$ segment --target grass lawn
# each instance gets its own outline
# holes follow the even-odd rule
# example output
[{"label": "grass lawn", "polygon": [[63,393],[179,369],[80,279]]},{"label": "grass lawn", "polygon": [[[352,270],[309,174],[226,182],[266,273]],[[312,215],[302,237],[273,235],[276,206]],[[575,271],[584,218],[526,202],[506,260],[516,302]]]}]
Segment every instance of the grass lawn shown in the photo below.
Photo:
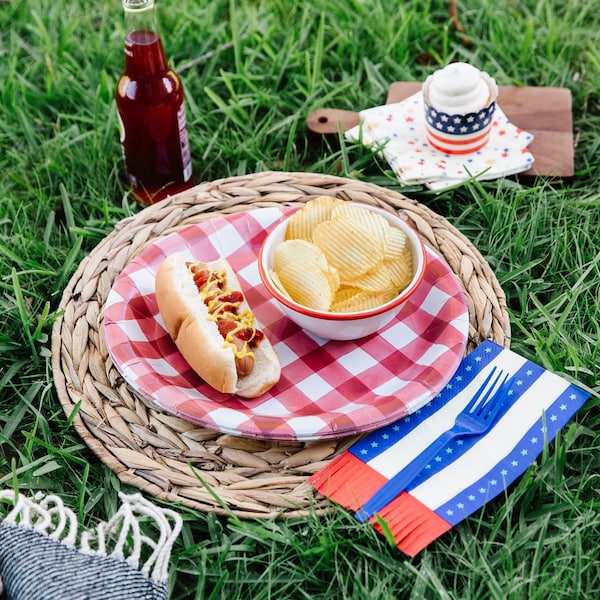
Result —
[{"label": "grass lawn", "polygon": [[[600,3],[581,0],[475,0],[457,4],[458,22],[452,21],[446,0],[387,2],[380,0],[318,0],[309,4],[287,0],[159,0],[159,17],[168,58],[184,80],[195,178],[198,182],[267,170],[329,172],[378,184],[421,201],[458,227],[487,259],[506,293],[511,321],[513,350],[591,391],[593,397],[509,492],[454,528],[412,560],[343,510],[302,519],[264,522],[221,518],[182,507],[184,528],[172,555],[170,586],[172,599],[490,599],[596,598],[600,588],[599,533],[600,418],[598,413],[600,334]],[[132,491],[93,455],[67,420],[53,387],[49,341],[61,294],[80,261],[124,218],[141,210],[128,196],[119,144],[114,92],[123,64],[123,18],[119,1],[90,3],[79,0],[0,0],[0,487],[59,494],[88,526],[111,516],[119,505],[118,491]],[[563,184],[542,179],[526,186],[512,179],[468,185],[438,194],[400,185],[383,162],[356,144],[321,146],[309,143],[304,121],[311,110],[325,106],[354,110],[384,104],[390,82],[419,81],[452,59],[471,62],[494,75],[500,85],[565,87],[572,90],[576,176]]]}]

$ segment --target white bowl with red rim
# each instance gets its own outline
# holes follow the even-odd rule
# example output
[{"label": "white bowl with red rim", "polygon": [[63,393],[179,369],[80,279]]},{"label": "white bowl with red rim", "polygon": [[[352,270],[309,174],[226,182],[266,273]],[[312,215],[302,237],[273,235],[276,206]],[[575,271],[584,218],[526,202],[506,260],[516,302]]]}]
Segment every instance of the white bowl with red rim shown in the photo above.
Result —
[{"label": "white bowl with red rim", "polygon": [[325,312],[309,308],[294,301],[282,293],[272,280],[270,273],[273,267],[273,258],[276,247],[284,241],[289,219],[289,217],[278,224],[268,233],[261,246],[258,263],[260,277],[267,291],[286,316],[304,330],[324,339],[344,341],[359,339],[377,332],[391,322],[398,314],[408,299],[414,294],[424,277],[426,265],[426,251],[422,240],[412,227],[397,214],[365,204],[359,204],[363,207],[380,214],[388,220],[391,225],[404,231],[411,249],[413,261],[413,276],[407,287],[391,300],[377,307],[362,311],[342,313]]}]

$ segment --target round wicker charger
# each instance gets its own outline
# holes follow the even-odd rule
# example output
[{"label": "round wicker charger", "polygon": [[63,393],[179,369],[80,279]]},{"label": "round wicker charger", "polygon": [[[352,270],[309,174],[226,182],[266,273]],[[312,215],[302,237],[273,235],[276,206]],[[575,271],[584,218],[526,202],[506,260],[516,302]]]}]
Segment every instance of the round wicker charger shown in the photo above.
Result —
[{"label": "round wicker charger", "polygon": [[267,441],[236,437],[203,428],[151,407],[130,389],[109,357],[103,331],[103,309],[115,278],[134,257],[156,240],[186,226],[225,214],[278,204],[301,204],[318,195],[334,195],[343,199],[368,203],[402,214],[427,243],[443,256],[464,286],[469,308],[470,322],[468,351],[487,338],[508,347],[510,328],[503,291],[487,262],[466,238],[446,220],[412,199],[372,184],[326,175],[303,173],[265,172],[204,183],[149,207],[122,221],[81,263],[64,292],[60,306],[63,315],[55,322],[52,335],[53,370],[58,397],[67,415],[75,414],[73,424],[87,445],[124,482],[158,498],[206,512],[231,513],[243,518],[295,517],[328,510],[328,501],[312,489],[306,479],[358,440],[357,436],[314,442]]}]

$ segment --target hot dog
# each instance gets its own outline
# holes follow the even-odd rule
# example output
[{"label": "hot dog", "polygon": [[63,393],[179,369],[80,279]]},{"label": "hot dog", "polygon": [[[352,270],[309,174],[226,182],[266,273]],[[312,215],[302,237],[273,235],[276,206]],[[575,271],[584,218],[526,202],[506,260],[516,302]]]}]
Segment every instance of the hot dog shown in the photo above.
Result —
[{"label": "hot dog", "polygon": [[160,265],[156,277],[155,289],[158,308],[167,329],[178,349],[194,371],[207,383],[220,392],[252,398],[262,395],[280,379],[281,369],[278,357],[251,310],[242,291],[238,280],[229,263],[223,259],[211,262],[186,262],[180,254],[176,253],[166,258]]}]

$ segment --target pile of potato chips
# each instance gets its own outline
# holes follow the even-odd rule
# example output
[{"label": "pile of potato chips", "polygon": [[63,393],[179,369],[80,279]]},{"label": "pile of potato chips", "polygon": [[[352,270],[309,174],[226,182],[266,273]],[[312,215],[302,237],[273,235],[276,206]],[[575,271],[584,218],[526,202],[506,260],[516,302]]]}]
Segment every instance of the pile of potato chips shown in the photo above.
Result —
[{"label": "pile of potato chips", "polygon": [[290,218],[284,241],[275,250],[271,278],[283,294],[296,302],[314,310],[346,313],[371,309],[393,299],[410,283],[413,275],[412,253],[405,233],[400,229],[392,226],[386,218],[361,206],[328,196],[319,196],[309,201]]}]

